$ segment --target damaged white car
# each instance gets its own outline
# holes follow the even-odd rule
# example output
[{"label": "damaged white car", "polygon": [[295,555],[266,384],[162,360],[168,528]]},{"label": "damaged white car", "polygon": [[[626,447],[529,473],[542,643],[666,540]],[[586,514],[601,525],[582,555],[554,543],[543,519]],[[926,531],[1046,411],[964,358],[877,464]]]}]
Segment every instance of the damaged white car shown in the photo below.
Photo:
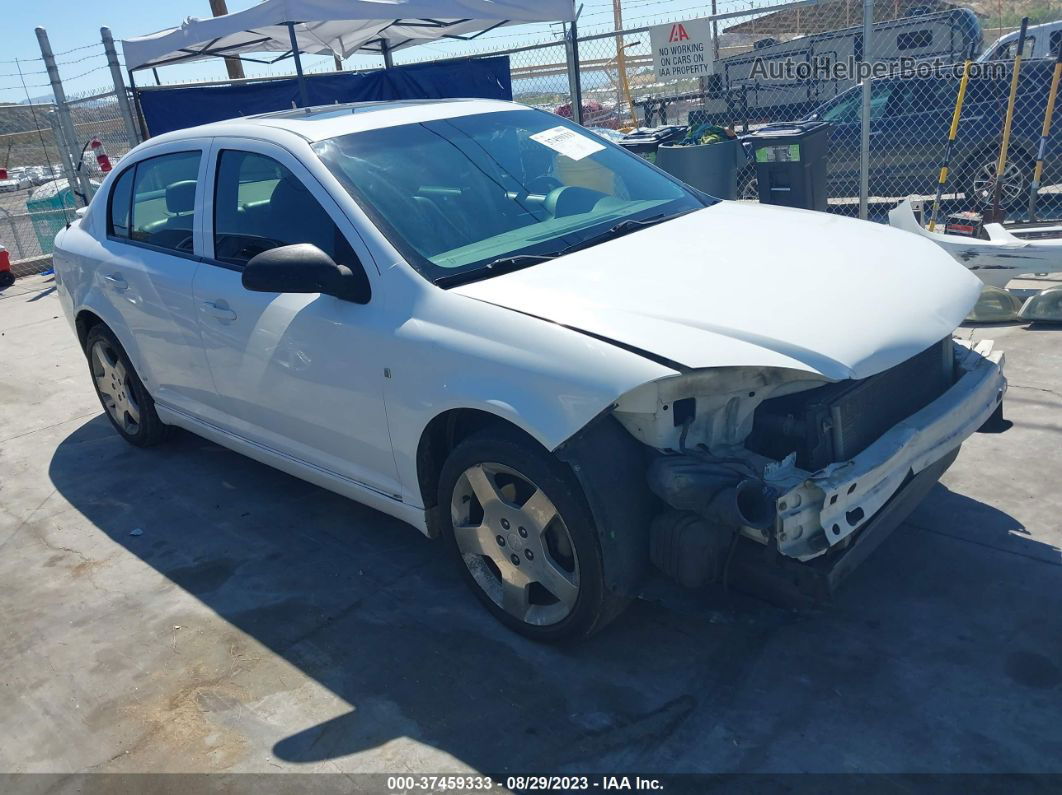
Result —
[{"label": "damaged white car", "polygon": [[55,261],[60,298],[84,350],[102,404],[118,432],[134,445],[153,445],[174,424],[399,518],[446,543],[479,598],[497,618],[534,639],[585,636],[607,623],[650,578],[665,576],[696,589],[726,575],[732,588],[788,587],[823,596],[900,521],[950,464],[964,439],[1000,414],[1005,385],[999,354],[952,342],[951,335],[978,298],[981,282],[930,242],[881,226],[814,213],[720,202],[687,188],[643,160],[557,116],[500,101],[456,100],[346,105],[282,112],[195,128],[150,139],[121,160],[84,215],[56,238]]}]

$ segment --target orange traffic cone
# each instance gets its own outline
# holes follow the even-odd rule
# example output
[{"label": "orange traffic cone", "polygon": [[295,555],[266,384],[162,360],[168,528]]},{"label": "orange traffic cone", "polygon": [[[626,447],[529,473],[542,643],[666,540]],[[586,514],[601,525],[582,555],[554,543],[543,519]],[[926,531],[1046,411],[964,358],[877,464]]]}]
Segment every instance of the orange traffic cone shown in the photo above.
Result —
[{"label": "orange traffic cone", "polygon": [[15,282],[15,278],[11,270],[9,252],[0,244],[0,289],[6,288]]}]

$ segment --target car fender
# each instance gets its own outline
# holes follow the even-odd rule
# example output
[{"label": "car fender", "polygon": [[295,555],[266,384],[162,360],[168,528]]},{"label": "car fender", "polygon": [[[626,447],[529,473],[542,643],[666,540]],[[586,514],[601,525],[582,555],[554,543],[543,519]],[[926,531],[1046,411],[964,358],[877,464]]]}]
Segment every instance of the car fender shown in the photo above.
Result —
[{"label": "car fender", "polygon": [[82,250],[85,245],[96,245],[84,230],[73,225],[56,236],[53,264],[57,277],[57,290],[62,305],[76,334],[77,330],[76,320],[81,313],[87,311],[97,316],[112,332],[122,346],[148,391],[152,391],[156,385],[152,372],[141,352],[136,340],[121,315],[108,297],[99,281],[97,260],[91,251],[87,252]]},{"label": "car fender", "polygon": [[638,353],[566,327],[463,296],[436,291],[439,295],[429,298],[406,323],[396,330],[394,362],[401,363],[385,374],[388,420],[404,499],[423,508],[417,469],[417,452],[424,433],[434,418],[454,409],[471,409],[486,412],[509,422],[539,442],[546,450],[553,451],[630,390],[652,380],[676,374],[676,370]]}]

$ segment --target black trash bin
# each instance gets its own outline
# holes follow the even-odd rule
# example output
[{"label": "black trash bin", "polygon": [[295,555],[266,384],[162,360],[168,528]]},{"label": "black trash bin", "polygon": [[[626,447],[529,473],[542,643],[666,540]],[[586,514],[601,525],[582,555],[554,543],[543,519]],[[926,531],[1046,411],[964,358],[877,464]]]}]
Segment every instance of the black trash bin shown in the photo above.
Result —
[{"label": "black trash bin", "polygon": [[827,211],[827,151],[830,124],[824,122],[794,122],[768,125],[745,136],[742,140],[752,147],[758,186],[759,201],[763,203],[823,211]]},{"label": "black trash bin", "polygon": [[654,128],[640,128],[625,135],[622,139],[618,141],[619,145],[655,164],[658,147],[682,139],[688,128],[684,125],[667,125]]}]

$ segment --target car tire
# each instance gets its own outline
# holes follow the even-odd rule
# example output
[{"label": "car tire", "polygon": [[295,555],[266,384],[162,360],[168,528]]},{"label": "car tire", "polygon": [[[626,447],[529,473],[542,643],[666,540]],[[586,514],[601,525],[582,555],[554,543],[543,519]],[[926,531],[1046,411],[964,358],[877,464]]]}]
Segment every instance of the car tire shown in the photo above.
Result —
[{"label": "car tire", "polygon": [[[976,207],[982,210],[992,206],[992,186],[997,165],[998,153],[986,150],[971,158],[963,168],[963,190],[966,198],[974,203]],[[1032,173],[1032,165],[1023,153],[1013,152],[1007,163],[1001,201],[1001,207],[1008,209],[1020,208],[1027,202]]]},{"label": "car tire", "polygon": [[568,467],[520,433],[490,427],[464,440],[451,452],[442,469],[438,493],[442,534],[464,577],[480,601],[500,622],[535,641],[558,642],[585,638],[597,632],[622,611],[629,601],[609,592],[605,586],[601,550],[592,516],[580,487]]},{"label": "car tire", "polygon": [[91,328],[86,336],[84,349],[95,390],[106,415],[123,439],[133,445],[140,447],[148,447],[159,443],[166,438],[168,428],[158,417],[153,400],[147,391],[126,353],[112,332],[105,325],[97,324]]}]

